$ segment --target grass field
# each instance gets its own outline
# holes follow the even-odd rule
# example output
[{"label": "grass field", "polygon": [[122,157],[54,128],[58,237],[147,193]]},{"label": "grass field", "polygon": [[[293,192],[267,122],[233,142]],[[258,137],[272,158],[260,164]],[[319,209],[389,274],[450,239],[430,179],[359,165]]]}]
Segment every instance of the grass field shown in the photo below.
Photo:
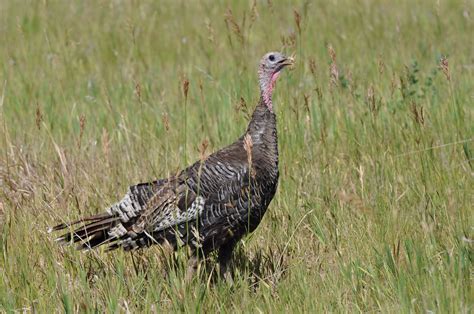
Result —
[{"label": "grass field", "polygon": [[[392,1],[344,0],[285,3],[277,1],[240,1],[230,5],[207,1],[89,1],[0,1],[0,93],[0,312],[22,311],[109,312],[145,311],[228,312],[470,312],[474,311],[474,180],[474,1]],[[101,211],[121,197],[130,185],[170,175],[198,158],[207,141],[207,153],[226,145],[242,134],[258,97],[256,66],[262,54],[273,49],[296,55],[296,68],[281,74],[274,99],[278,120],[281,176],[279,190],[258,230],[240,243],[234,259],[234,284],[215,279],[212,260],[189,285],[184,282],[185,251],[169,257],[157,247],[131,254],[99,251],[84,253],[56,245],[47,230],[50,224]],[[189,80],[189,98],[185,105],[182,86]]]}]

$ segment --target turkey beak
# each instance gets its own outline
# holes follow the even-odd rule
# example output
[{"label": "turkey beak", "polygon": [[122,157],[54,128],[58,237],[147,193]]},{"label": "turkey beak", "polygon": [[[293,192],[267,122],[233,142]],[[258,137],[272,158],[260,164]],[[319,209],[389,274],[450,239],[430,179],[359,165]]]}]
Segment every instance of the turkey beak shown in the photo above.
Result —
[{"label": "turkey beak", "polygon": [[291,65],[293,65],[295,61],[293,57],[288,57],[284,59],[283,58],[282,65],[286,66]]},{"label": "turkey beak", "polygon": [[278,67],[277,71],[279,71],[283,68],[287,66],[290,66],[294,64],[294,58],[292,57],[284,57],[283,59],[278,62]]}]

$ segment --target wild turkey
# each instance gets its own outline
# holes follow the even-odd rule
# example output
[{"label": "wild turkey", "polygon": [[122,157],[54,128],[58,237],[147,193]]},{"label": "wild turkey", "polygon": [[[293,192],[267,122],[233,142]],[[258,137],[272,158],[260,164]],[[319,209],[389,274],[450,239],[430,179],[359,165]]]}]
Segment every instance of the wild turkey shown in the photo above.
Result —
[{"label": "wild turkey", "polygon": [[109,251],[120,247],[127,251],[147,247],[153,244],[169,244],[175,249],[183,245],[190,245],[194,260],[200,253],[204,256],[210,252],[218,249],[218,261],[221,265],[221,270],[225,270],[235,245],[245,234],[253,231],[259,224],[276,191],[279,176],[276,120],[272,105],[272,92],[280,71],[286,66],[293,63],[293,59],[277,52],[269,52],[261,60],[258,71],[261,96],[245,134],[232,144],[212,154],[204,160],[198,161],[173,177],[131,186],[123,199],[100,214],[50,228],[50,232],[65,229],[77,224],[76,229],[61,236],[56,240],[62,243],[79,243],[78,249],[91,249],[107,243]]}]

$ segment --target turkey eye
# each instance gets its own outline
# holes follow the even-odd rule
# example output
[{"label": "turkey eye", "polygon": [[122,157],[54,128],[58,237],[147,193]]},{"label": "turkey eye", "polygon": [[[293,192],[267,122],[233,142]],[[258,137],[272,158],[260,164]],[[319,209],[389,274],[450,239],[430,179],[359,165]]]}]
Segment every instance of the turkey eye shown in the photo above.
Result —
[{"label": "turkey eye", "polygon": [[273,62],[275,60],[275,56],[273,54],[269,56],[269,60]]}]

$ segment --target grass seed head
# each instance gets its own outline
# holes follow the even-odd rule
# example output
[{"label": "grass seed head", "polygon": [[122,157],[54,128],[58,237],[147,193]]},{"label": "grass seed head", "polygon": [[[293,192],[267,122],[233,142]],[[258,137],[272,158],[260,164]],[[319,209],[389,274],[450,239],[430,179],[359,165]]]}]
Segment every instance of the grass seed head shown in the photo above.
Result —
[{"label": "grass seed head", "polygon": [[297,10],[294,10],[294,18],[295,22],[298,32],[299,35],[301,35],[301,16]]},{"label": "grass seed head", "polygon": [[451,76],[448,59],[446,58],[448,57],[444,56],[440,58],[439,66],[446,78],[450,83],[451,80]]},{"label": "grass seed head", "polygon": [[36,108],[35,121],[36,125],[39,131],[40,129],[41,131],[41,123],[43,120],[43,115],[40,107],[38,103],[37,104]]},{"label": "grass seed head", "polygon": [[185,78],[183,81],[182,85],[183,87],[183,93],[186,100],[187,100],[188,96],[189,86],[189,80]]}]

